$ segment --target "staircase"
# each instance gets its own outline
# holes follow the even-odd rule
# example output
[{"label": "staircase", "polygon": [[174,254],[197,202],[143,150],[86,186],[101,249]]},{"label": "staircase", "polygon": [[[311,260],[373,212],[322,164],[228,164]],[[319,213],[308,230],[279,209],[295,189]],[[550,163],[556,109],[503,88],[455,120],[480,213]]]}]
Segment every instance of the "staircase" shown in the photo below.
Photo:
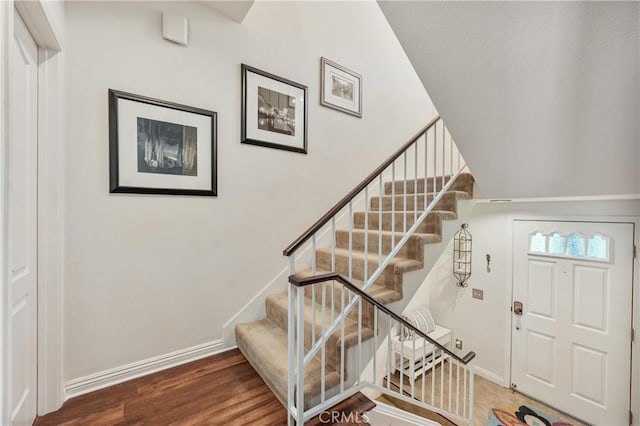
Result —
[{"label": "staircase", "polygon": [[[266,318],[236,326],[236,341],[239,348],[278,398],[289,410],[290,424],[307,422],[323,411],[367,388],[467,421],[472,417],[473,372],[468,365],[475,355],[472,351],[462,359],[412,326],[386,306],[405,298],[404,276],[409,272],[422,270],[425,278],[425,245],[443,242],[443,222],[457,219],[458,200],[472,199],[474,182],[442,120],[438,116],[337,204],[284,251],[290,260],[290,284],[288,292],[266,297]],[[406,330],[414,331],[413,359],[420,359],[419,351],[440,354],[439,360],[433,359],[430,373],[443,375],[445,359],[449,366],[449,375],[456,366],[457,394],[447,399],[456,405],[436,407],[433,401],[419,401],[397,392],[388,385],[395,368],[391,364],[391,337]],[[426,356],[421,358],[424,369],[428,372]],[[451,383],[447,392],[454,392]]]}]

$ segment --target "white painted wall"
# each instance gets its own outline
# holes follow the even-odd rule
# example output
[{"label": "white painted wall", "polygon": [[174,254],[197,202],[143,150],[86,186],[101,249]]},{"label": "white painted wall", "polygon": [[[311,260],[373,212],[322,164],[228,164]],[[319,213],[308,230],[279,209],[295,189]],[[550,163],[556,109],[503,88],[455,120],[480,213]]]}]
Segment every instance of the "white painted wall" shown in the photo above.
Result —
[{"label": "white painted wall", "polygon": [[640,194],[640,95],[640,2],[499,2],[447,2],[379,1],[380,5],[471,168],[484,194],[489,198],[507,198],[627,194]]},{"label": "white painted wall", "polygon": [[[220,339],[222,325],[287,264],[281,250],[435,114],[426,92],[375,2],[257,2],[240,25],[197,3],[140,2],[69,2],[67,6],[66,47],[66,174],[65,178],[66,274],[64,309],[65,377],[67,381],[192,346]],[[166,196],[118,195],[108,194],[108,127],[107,89],[112,88],[218,111],[218,198]],[[309,86],[309,156],[240,144],[240,66],[243,62]],[[320,56],[327,57],[364,75],[363,120],[319,106]],[[185,14],[190,20],[190,45],[184,48],[161,39],[161,12],[167,10]]]},{"label": "white painted wall", "polygon": [[[431,308],[436,322],[452,329],[452,339],[463,339],[464,349],[459,353],[464,354],[471,350],[477,353],[475,364],[484,376],[505,385],[509,384],[509,367],[510,311],[512,279],[512,258],[513,220],[544,218],[558,220],[591,220],[628,221],[631,217],[640,222],[640,200],[519,202],[507,203],[478,203],[464,221],[468,223],[473,238],[472,273],[467,289],[457,288],[451,272],[452,258],[452,242],[444,252],[418,292],[405,309],[410,310],[421,304],[428,304]],[[637,296],[634,308],[636,329],[640,329],[640,304]],[[478,300],[471,297],[472,287],[484,290],[484,300]],[[486,272],[486,254],[491,254],[491,273]],[[636,266],[634,294],[639,294],[638,271]],[[640,407],[640,393],[635,393],[634,399],[636,407]],[[634,348],[635,366],[639,365],[638,351]],[[638,374],[633,375],[637,378],[633,388],[639,391]],[[640,234],[636,226],[636,245],[640,238]]]}]

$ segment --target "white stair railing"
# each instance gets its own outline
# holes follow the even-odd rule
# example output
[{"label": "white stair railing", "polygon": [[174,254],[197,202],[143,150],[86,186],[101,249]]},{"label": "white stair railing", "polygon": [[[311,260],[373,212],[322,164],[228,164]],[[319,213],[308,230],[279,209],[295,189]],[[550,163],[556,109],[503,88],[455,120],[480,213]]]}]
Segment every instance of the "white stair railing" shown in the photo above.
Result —
[{"label": "white stair railing", "polygon": [[[290,283],[288,293],[288,339],[289,361],[288,399],[289,423],[302,423],[366,387],[471,424],[473,408],[473,371],[470,362],[475,355],[472,351],[462,359],[405,321],[365,293],[377,280],[387,278],[390,263],[413,234],[422,227],[447,192],[455,187],[456,180],[467,167],[442,120],[437,116],[409,141],[284,250],[290,261]],[[392,365],[392,343],[394,330],[402,330],[411,329],[417,337],[407,359],[423,361],[421,388],[417,395],[413,378],[408,392],[404,385],[403,363],[406,357],[403,351],[398,358],[401,365]],[[305,371],[315,359],[320,365],[320,389],[310,389],[305,396]],[[330,259],[323,258],[324,270],[330,269],[329,273],[318,274],[317,244],[320,240],[330,246]],[[310,253],[310,270],[296,275],[296,262],[300,262]],[[359,216],[358,231],[354,225],[354,206],[363,205],[364,214]],[[378,347],[386,337],[388,349],[383,360],[378,359]],[[373,380],[363,380],[364,367],[372,362]],[[398,390],[392,386],[392,375],[396,369],[400,371]],[[377,209],[370,209],[370,193],[378,193]],[[346,241],[342,230],[339,241],[337,223],[347,222]],[[379,365],[386,365],[386,377],[376,377]],[[349,337],[352,357],[347,360],[346,333]],[[305,318],[310,316],[310,332],[305,332]],[[382,310],[386,327],[381,327],[379,315]],[[425,383],[431,374],[431,393]],[[399,161],[402,165],[400,177],[396,165]],[[328,373],[333,372],[333,379],[327,384]],[[363,322],[363,299],[367,319]],[[382,208],[387,199],[392,206]],[[354,243],[358,248],[358,255],[354,254]],[[416,351],[416,347],[423,351],[423,357]],[[356,275],[361,284],[354,285]],[[390,190],[390,198],[384,198]],[[338,258],[338,249],[343,255]]]}]

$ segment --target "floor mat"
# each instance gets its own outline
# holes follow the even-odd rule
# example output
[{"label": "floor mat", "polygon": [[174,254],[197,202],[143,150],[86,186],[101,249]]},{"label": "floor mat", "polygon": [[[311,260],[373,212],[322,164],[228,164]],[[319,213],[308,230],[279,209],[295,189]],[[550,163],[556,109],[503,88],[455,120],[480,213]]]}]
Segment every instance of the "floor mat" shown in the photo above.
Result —
[{"label": "floor mat", "polygon": [[489,419],[485,426],[573,426],[569,423],[567,423],[556,417],[547,414],[537,409],[524,405],[512,405],[507,407],[493,408],[489,411]]}]

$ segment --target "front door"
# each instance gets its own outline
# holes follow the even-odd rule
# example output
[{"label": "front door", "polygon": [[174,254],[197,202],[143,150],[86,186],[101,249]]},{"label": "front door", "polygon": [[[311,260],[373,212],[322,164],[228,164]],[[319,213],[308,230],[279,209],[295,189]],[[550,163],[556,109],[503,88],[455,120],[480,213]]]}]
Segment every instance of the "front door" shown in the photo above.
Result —
[{"label": "front door", "polygon": [[16,10],[14,22],[14,37],[11,43],[11,61],[9,110],[10,118],[9,163],[9,261],[10,270],[9,287],[9,379],[11,419],[12,425],[31,425],[36,415],[37,333],[37,107],[37,46]]},{"label": "front door", "polygon": [[540,221],[516,221],[514,227],[514,252],[512,326],[512,387],[575,417],[597,425],[628,425],[630,401],[632,301],[633,224],[624,223],[560,222]]}]

